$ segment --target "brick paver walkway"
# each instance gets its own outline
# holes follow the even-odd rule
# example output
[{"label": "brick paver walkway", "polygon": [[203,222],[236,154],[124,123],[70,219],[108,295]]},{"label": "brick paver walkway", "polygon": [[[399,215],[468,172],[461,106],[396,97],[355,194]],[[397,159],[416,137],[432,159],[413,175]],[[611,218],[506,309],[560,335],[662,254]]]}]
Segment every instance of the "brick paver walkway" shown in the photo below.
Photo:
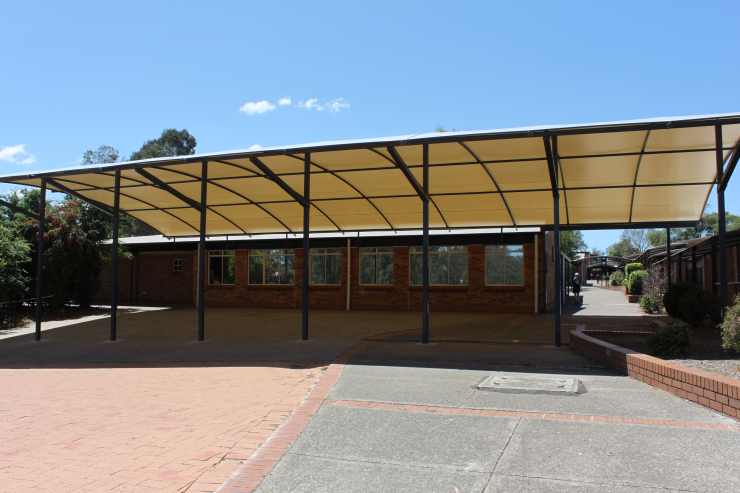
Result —
[{"label": "brick paver walkway", "polygon": [[290,364],[261,362],[254,365],[198,367],[193,364],[142,367],[0,369],[0,492],[76,491],[175,492],[182,491],[203,492],[216,490],[272,433],[290,414],[321,376],[323,362],[305,362],[306,368],[291,368]]}]

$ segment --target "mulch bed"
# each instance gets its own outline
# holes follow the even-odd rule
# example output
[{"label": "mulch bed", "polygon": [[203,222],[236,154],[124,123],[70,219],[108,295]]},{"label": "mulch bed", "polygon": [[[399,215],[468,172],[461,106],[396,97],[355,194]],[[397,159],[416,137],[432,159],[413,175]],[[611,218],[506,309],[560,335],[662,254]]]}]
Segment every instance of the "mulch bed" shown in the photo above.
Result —
[{"label": "mulch bed", "polygon": [[[709,321],[703,326],[691,329],[691,349],[688,354],[674,358],[660,356],[656,357],[679,364],[733,378],[740,379],[740,355],[735,352],[724,350],[721,345],[721,330]],[[650,347],[647,342],[649,334],[609,333],[586,333],[590,336],[609,343],[646,354],[650,354]]]}]

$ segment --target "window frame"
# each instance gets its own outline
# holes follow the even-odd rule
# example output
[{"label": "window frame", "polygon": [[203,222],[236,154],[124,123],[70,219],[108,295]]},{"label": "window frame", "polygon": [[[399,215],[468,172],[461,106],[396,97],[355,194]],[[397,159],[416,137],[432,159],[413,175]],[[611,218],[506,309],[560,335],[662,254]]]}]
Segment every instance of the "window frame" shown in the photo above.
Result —
[{"label": "window frame", "polygon": [[[229,286],[234,286],[236,283],[236,250],[213,250],[208,252],[208,267],[207,272],[208,280],[207,285],[212,286],[222,285]],[[231,283],[227,283],[223,282],[224,276],[224,261],[221,262],[221,270],[220,274],[221,278],[221,282],[217,284],[211,282],[210,274],[212,258],[234,258],[234,281]]]},{"label": "window frame", "polygon": [[[297,280],[295,276],[295,249],[249,249],[247,253],[247,284],[253,286],[295,286]],[[282,282],[287,275],[287,268],[284,277],[281,272],[279,278],[281,282],[277,283],[266,283],[266,276],[267,258],[274,258],[277,257],[293,257],[293,272],[294,278],[292,283]],[[251,283],[251,258],[262,257],[262,283]],[[267,252],[279,251],[281,253],[267,253]],[[258,254],[252,252],[262,252]]]},{"label": "window frame", "polygon": [[172,266],[172,271],[175,272],[182,272],[183,270],[183,259],[173,259]]},{"label": "window frame", "polygon": [[[311,248],[309,251],[309,284],[316,286],[342,286],[342,274],[341,261],[342,253],[341,248]],[[339,282],[335,283],[327,283],[328,275],[328,266],[327,257],[331,257],[339,257]],[[314,283],[312,279],[313,269],[313,261],[314,257],[324,257],[324,283]],[[318,250],[323,250],[323,252],[318,252]],[[332,252],[328,250],[337,250]]]},{"label": "window frame", "polygon": [[[358,281],[360,286],[393,286],[395,282],[395,263],[394,259],[395,255],[395,247],[363,247],[359,247],[358,262]],[[391,258],[391,278],[392,282],[387,284],[378,284],[378,255],[389,255]],[[362,276],[362,260],[364,256],[373,256],[375,264],[375,283],[369,284],[363,283]],[[384,249],[389,248],[391,252],[378,252],[379,249]],[[363,251],[365,249],[371,249],[375,250],[373,252]]]},{"label": "window frame", "polygon": [[[454,286],[467,287],[469,284],[469,255],[468,245],[436,245],[430,246],[429,259],[429,274],[430,286],[435,286],[456,287]],[[465,284],[450,284],[450,256],[456,254],[465,254],[466,258],[465,266],[466,280]],[[432,283],[431,269],[432,267],[432,255],[446,255],[447,259],[447,283]],[[409,286],[423,286],[423,281],[417,284],[412,283],[412,256],[422,256],[422,271],[423,269],[423,247],[413,246],[409,248]],[[445,248],[445,251],[431,251],[432,248]],[[457,250],[453,251],[449,248],[464,248],[464,250]],[[417,248],[421,249],[421,251],[412,251]]]},{"label": "window frame", "polygon": [[[526,280],[525,269],[526,265],[524,261],[524,244],[511,245],[507,244],[490,244],[484,246],[484,285],[492,287],[508,287],[523,288],[526,284]],[[521,253],[522,257],[522,284],[506,284],[506,260],[504,257],[503,268],[504,266],[503,273],[504,284],[488,284],[488,254],[502,255],[505,257],[507,253]],[[498,251],[489,251],[488,247],[502,247],[502,250]],[[506,248],[519,247],[517,250],[509,250]]]}]

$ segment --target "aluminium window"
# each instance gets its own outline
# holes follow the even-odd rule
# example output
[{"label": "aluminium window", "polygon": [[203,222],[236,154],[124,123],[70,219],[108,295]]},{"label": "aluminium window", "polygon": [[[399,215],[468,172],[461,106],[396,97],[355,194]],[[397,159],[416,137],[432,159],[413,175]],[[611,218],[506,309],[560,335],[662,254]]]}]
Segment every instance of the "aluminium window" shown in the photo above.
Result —
[{"label": "aluminium window", "polygon": [[235,283],[235,251],[209,251],[209,279],[208,283],[212,285],[218,285],[222,284],[231,285]]},{"label": "aluminium window", "polygon": [[393,285],[393,247],[360,247],[360,284],[373,285]]},{"label": "aluminium window", "polygon": [[341,285],[341,248],[320,248],[318,249],[310,249],[310,283],[320,285]]},{"label": "aluminium window", "polygon": [[486,285],[524,286],[524,262],[523,245],[488,245],[485,247],[486,273]]},{"label": "aluminium window", "polygon": [[172,270],[175,272],[181,272],[182,270],[182,259],[173,259]]},{"label": "aluminium window", "polygon": [[249,284],[295,284],[295,251],[292,249],[277,249],[271,250],[249,250],[249,271],[248,280]]},{"label": "aluminium window", "polygon": [[[429,246],[429,253],[430,285],[468,285],[468,258],[466,246]],[[409,260],[410,274],[409,281],[410,285],[421,285],[423,281],[423,247],[411,247]]]}]

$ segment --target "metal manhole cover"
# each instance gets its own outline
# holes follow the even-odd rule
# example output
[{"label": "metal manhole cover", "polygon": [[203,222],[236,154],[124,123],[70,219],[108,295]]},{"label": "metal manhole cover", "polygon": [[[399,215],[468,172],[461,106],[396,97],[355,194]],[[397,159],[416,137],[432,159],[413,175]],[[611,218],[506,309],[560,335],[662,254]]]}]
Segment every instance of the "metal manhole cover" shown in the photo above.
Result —
[{"label": "metal manhole cover", "polygon": [[483,390],[490,390],[507,392],[534,393],[578,394],[580,380],[573,378],[568,378],[560,376],[545,376],[536,374],[501,372],[496,372],[479,384],[476,388]]}]

